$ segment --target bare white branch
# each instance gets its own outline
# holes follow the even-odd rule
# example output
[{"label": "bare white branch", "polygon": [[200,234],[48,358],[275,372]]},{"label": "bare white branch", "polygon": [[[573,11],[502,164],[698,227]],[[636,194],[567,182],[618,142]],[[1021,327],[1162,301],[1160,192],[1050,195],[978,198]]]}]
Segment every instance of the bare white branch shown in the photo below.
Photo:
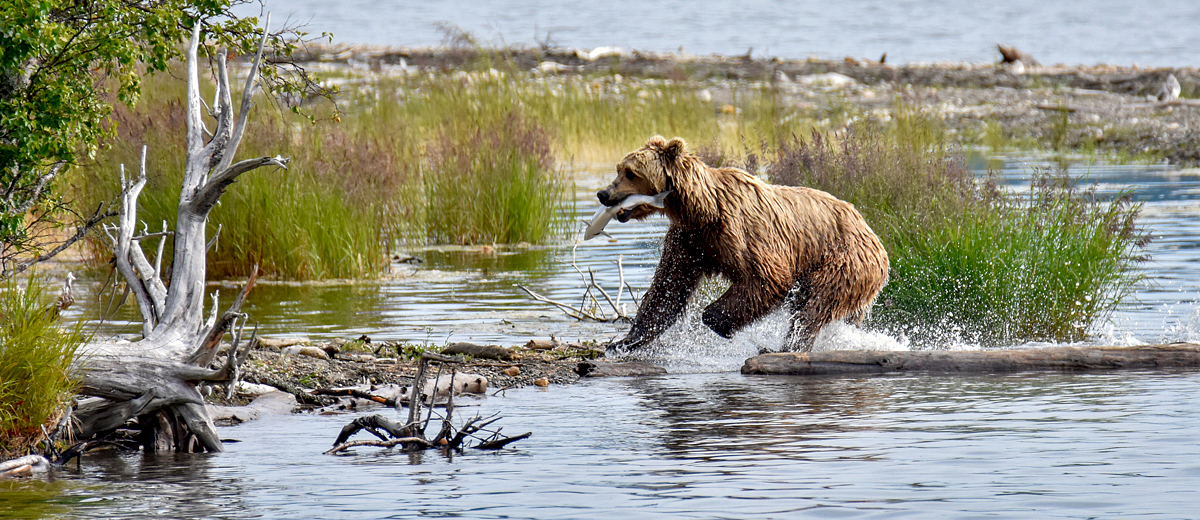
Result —
[{"label": "bare white branch", "polygon": [[265,45],[269,32],[271,18],[269,12],[265,19],[262,35],[242,92],[242,98],[236,123],[233,128],[233,132],[227,144],[220,161],[215,167],[215,171],[221,171],[230,167],[241,140],[252,104],[252,99],[258,84],[258,77]]},{"label": "bare white branch", "polygon": [[198,168],[202,162],[207,167],[207,161],[201,161],[200,156],[204,147],[204,127],[201,109],[201,101],[199,89],[198,56],[199,39],[202,23],[196,19],[187,52],[187,101],[186,106],[187,158],[183,185],[185,189],[192,188],[199,186],[207,168]]}]

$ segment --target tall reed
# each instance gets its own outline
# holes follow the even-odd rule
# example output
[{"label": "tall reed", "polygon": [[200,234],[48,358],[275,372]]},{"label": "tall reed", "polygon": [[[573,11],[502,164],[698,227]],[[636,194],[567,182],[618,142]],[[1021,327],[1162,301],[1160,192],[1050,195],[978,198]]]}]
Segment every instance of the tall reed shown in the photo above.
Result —
[{"label": "tall reed", "polygon": [[554,174],[554,163],[547,134],[514,111],[499,121],[482,122],[475,128],[465,130],[448,125],[429,149],[429,165],[423,175],[426,199],[424,220],[428,239],[437,243],[481,244],[526,242],[541,243],[549,241],[564,225],[561,208],[567,192],[562,179]]},{"label": "tall reed", "polygon": [[27,450],[42,436],[41,426],[50,427],[71,395],[76,384],[76,376],[71,369],[77,349],[87,338],[80,323],[65,330],[59,326],[58,311],[42,277],[32,273],[21,286],[15,276],[6,280],[0,290],[0,460]]}]

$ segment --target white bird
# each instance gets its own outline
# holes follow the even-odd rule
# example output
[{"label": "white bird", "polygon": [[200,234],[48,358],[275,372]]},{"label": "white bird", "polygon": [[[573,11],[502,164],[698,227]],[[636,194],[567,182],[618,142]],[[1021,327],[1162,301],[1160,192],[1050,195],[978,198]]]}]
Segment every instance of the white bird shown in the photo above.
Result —
[{"label": "white bird", "polygon": [[73,294],[73,283],[76,278],[74,274],[69,272],[64,283],[64,287],[61,289],[54,306],[60,312],[70,307],[75,301]]},{"label": "white bird", "polygon": [[1173,74],[1169,74],[1166,80],[1156,96],[1157,100],[1161,102],[1165,102],[1172,101],[1178,98],[1181,92],[1181,85]]}]

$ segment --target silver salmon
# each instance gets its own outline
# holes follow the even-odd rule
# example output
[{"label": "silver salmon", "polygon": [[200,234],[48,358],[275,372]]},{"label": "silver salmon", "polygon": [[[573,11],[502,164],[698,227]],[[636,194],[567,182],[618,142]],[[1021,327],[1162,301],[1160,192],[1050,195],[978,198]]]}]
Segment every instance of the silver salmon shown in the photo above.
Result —
[{"label": "silver salmon", "polygon": [[668,190],[652,196],[646,195],[631,195],[627,197],[619,204],[612,206],[602,206],[593,216],[584,233],[584,240],[588,240],[600,234],[611,237],[604,229],[610,220],[623,210],[630,209],[640,205],[648,205],[659,209],[663,208],[665,199],[673,190]]}]

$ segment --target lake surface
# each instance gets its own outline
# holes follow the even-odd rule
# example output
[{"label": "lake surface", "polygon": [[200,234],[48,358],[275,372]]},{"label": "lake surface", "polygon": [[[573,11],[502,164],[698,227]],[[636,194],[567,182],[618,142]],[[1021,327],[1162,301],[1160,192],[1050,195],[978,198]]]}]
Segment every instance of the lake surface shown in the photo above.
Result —
[{"label": "lake surface", "polygon": [[[448,458],[435,452],[410,455],[367,449],[342,457],[323,456],[342,426],[358,415],[273,417],[219,431],[230,451],[213,455],[88,454],[79,467],[56,471],[50,479],[0,483],[0,518],[388,518],[457,516],[471,518],[611,518],[620,514],[667,518],[900,517],[923,518],[1186,518],[1195,515],[1200,479],[1200,372],[1153,372],[828,378],[748,377],[735,371],[763,342],[780,341],[782,324],[767,323],[728,342],[704,331],[692,332],[657,359],[674,373],[664,377],[582,382],[575,386],[512,390],[472,402],[460,414],[501,414],[505,434],[533,432],[533,436],[497,453],[470,452]],[[517,343],[552,333],[563,339],[617,337],[625,325],[579,323],[524,296],[515,282],[563,301],[578,300],[583,282],[572,267],[572,244],[488,254],[450,248],[418,252],[425,260],[404,277],[371,284],[311,286],[259,284],[246,308],[269,335],[305,335],[316,338],[353,337],[363,333],[383,339]],[[1200,340],[1196,303],[1200,284],[1200,171],[1161,166],[1072,165],[1107,195],[1130,189],[1145,205],[1142,222],[1153,232],[1147,281],[1109,324],[1099,327],[1091,344]],[[615,288],[621,256],[626,280],[639,289],[649,285],[664,221],[610,225],[615,242],[599,239],[580,245],[574,254],[581,270],[593,269],[602,285]],[[1049,158],[977,157],[970,164],[999,166],[1003,185],[1023,190],[1031,168],[1051,165]],[[577,216],[586,218],[597,208],[590,193],[607,182],[607,172],[579,172]],[[869,332],[850,337],[851,342],[896,340]],[[112,320],[108,330],[136,331],[133,324]]]},{"label": "lake surface", "polygon": [[[1200,17],[1200,3],[1174,0],[1093,0],[1085,2],[1047,2],[1036,0],[965,2],[950,0],[847,0],[839,2],[759,0],[732,2],[666,0],[647,2],[615,0],[604,3],[513,0],[450,2],[420,2],[408,0],[351,0],[336,2],[318,0],[266,1],[277,27],[283,17],[294,23],[306,23],[309,34],[333,33],[335,42],[414,47],[441,45],[445,35],[438,24],[444,22],[468,31],[483,43],[535,45],[548,39],[558,46],[586,48],[605,46],[661,52],[685,51],[694,55],[743,55],[753,48],[753,56],[801,59],[808,57],[877,59],[886,52],[890,63],[953,61],[984,63],[998,61],[995,44],[1015,45],[1045,64],[1091,65],[1102,64],[1172,67],[1200,65],[1200,32],[1194,29]],[[240,12],[257,14],[256,5]]]},{"label": "lake surface", "polygon": [[88,454],[80,467],[56,471],[52,482],[0,482],[0,500],[9,499],[10,518],[191,518],[354,519],[430,517],[501,518],[611,518],[631,514],[645,518],[1188,518],[1200,500],[1200,421],[1200,373],[1125,372],[1112,374],[831,378],[748,377],[735,374],[685,374],[651,378],[584,382],[576,386],[517,390],[479,400],[459,412],[485,415],[500,412],[505,433],[533,432],[533,436],[497,453],[469,452],[451,457],[432,452],[409,455],[366,448],[348,456],[323,456],[342,426],[356,416],[278,416],[221,430],[222,437],[240,439],[221,455],[143,455]]}]

